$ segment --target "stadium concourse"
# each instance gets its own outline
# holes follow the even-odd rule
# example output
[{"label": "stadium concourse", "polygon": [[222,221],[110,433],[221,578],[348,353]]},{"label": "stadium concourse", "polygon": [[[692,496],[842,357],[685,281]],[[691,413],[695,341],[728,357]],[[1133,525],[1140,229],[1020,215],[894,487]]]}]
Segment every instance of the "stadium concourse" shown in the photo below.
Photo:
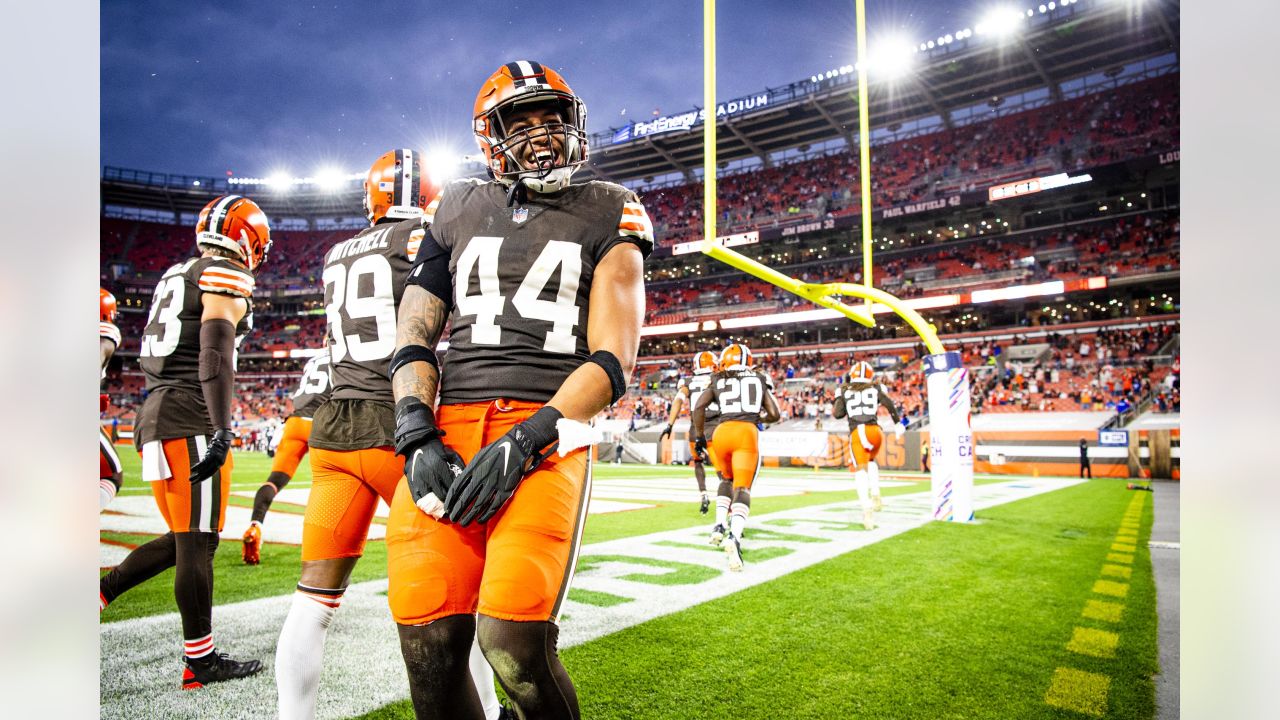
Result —
[{"label": "stadium concourse", "polygon": [[[828,707],[747,687],[735,698],[708,697],[705,667],[729,641],[723,617],[793,617],[802,621],[789,629],[747,620],[754,648],[723,662],[811,678],[843,716],[898,717],[909,677],[923,717],[1177,717],[1177,505],[1180,470],[1180,217],[1179,64],[1152,15],[1170,12],[1176,48],[1177,10],[1161,4],[1147,16],[1120,22],[1089,7],[1070,11],[1071,33],[1052,14],[1035,30],[1046,47],[1095,32],[1101,41],[1061,50],[1056,67],[1030,63],[1004,75],[945,73],[947,62],[983,62],[982,48],[924,52],[934,97],[872,104],[874,284],[921,311],[970,372],[977,522],[964,528],[927,523],[929,432],[921,342],[889,312],[866,329],[699,254],[702,185],[692,171],[693,139],[630,127],[591,136],[593,164],[584,171],[634,188],[651,215],[659,246],[646,264],[646,313],[639,362],[625,397],[597,418],[601,466],[560,643],[589,717],[673,717],[691,696],[705,699],[707,717],[764,717],[785,701],[799,717],[831,717]],[[289,414],[302,367],[326,336],[320,256],[363,224],[357,182],[333,189],[105,168],[102,175],[101,282],[118,298],[123,344],[107,366],[103,426],[119,445],[126,484],[101,519],[100,564],[105,570],[164,529],[129,445],[144,392],[138,344],[156,283],[168,265],[191,256],[194,212],[220,193],[241,192],[258,199],[271,220],[274,246],[253,292],[254,329],[239,348],[234,419],[240,438],[218,574],[215,622],[235,651],[269,658],[297,576],[302,515],[312,484],[305,461],[266,517],[261,568],[240,565],[237,545],[258,487],[268,474],[266,430]],[[771,101],[726,123],[717,225],[726,245],[806,282],[862,282],[857,150],[849,134],[849,76],[838,72],[763,92]],[[722,553],[709,553],[691,469],[687,413],[663,436],[670,406],[695,352],[744,343],[774,384],[782,419],[760,435],[762,463],[742,574],[725,573]],[[173,659],[148,639],[173,630],[171,583],[153,581],[108,607],[102,618],[103,717],[129,717],[143,704],[166,716],[253,717],[274,691],[270,673],[211,689],[208,706],[173,691]],[[379,506],[366,552],[332,636],[318,710],[321,717],[408,717],[404,676],[386,602],[385,506]],[[882,416],[885,512],[874,531],[857,525],[847,426],[833,411],[853,363],[869,361],[905,417],[901,439]],[[965,677],[924,682],[913,655],[966,668]],[[875,623],[868,631],[849,621],[849,602]],[[678,646],[696,654],[673,659],[653,649]],[[842,697],[851,682],[868,690],[869,699]],[[671,680],[663,689],[644,680],[658,673]],[[960,624],[973,636],[940,636]],[[811,587],[840,588],[814,599]],[[1016,672],[999,658],[1021,658]]]}]

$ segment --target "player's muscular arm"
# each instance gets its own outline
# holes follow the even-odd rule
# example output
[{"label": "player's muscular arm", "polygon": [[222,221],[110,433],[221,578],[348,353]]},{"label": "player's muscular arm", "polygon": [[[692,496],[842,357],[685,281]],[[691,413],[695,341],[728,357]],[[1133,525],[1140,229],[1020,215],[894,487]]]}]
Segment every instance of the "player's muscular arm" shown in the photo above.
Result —
[{"label": "player's muscular arm", "polygon": [[200,343],[198,375],[210,422],[214,432],[203,458],[190,467],[189,480],[196,483],[217,473],[225,461],[234,437],[231,431],[231,404],[234,382],[235,327],[247,313],[248,305],[245,299],[206,291],[201,297],[202,311],[199,339]]},{"label": "player's muscular arm", "polygon": [[764,411],[761,418],[762,422],[769,424],[776,423],[780,418],[780,409],[772,393],[767,391],[764,393]]},{"label": "player's muscular arm", "polygon": [[679,416],[685,401],[685,391],[682,389],[678,391],[673,399],[671,411],[669,414],[668,425],[673,425],[676,420]]},{"label": "player's muscular arm", "polygon": [[833,407],[833,418],[840,419],[845,417],[847,413],[845,399],[842,393],[837,395]]},{"label": "player's muscular arm", "polygon": [[700,394],[697,404],[691,410],[691,418],[693,429],[693,437],[698,438],[703,437],[705,433],[705,419],[706,409],[712,402],[716,384],[716,376],[713,376],[709,387]]},{"label": "player's muscular arm", "polygon": [[[443,331],[447,316],[447,309],[443,301],[423,288],[415,285],[406,285],[398,311],[397,321],[396,350],[412,345],[419,345],[429,348],[435,348]],[[429,406],[434,405],[438,385],[439,373],[435,367],[425,362],[410,362],[398,369],[392,379],[394,397],[397,402],[405,398],[414,397]]]},{"label": "player's muscular arm", "polygon": [[[622,366],[624,377],[628,383],[634,369],[645,306],[643,278],[643,259],[639,248],[628,242],[613,247],[596,268],[591,290],[587,333],[590,352],[605,350],[612,353]],[[557,410],[566,418],[585,422],[609,405],[612,394],[610,378],[601,366],[589,361],[576,369],[562,384],[557,392],[547,404]]]},{"label": "player's muscular arm", "polygon": [[884,406],[891,416],[894,422],[898,424],[901,420],[900,410],[882,387],[879,396],[879,403]]}]

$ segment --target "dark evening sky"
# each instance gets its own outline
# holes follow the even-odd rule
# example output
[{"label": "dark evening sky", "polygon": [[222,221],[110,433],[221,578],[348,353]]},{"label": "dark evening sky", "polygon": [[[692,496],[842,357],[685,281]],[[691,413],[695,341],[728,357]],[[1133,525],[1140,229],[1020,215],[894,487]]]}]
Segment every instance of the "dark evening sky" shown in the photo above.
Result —
[{"label": "dark evening sky", "polygon": [[[475,95],[484,78],[506,61],[531,58],[558,69],[587,104],[590,132],[685,110],[702,105],[701,1],[628,3],[605,0],[429,2],[144,2],[105,0],[101,6],[101,164],[153,171],[206,175],[266,176],[278,172],[309,176],[326,167],[360,173],[381,152],[400,145],[453,154],[476,152],[468,129]],[[800,80],[856,59],[853,0],[723,1],[718,3],[718,97],[724,101]],[[868,0],[868,32],[873,52],[878,38],[894,35],[914,44],[976,25],[1000,0]],[[1019,11],[1036,5],[1022,0],[1006,5]]]}]

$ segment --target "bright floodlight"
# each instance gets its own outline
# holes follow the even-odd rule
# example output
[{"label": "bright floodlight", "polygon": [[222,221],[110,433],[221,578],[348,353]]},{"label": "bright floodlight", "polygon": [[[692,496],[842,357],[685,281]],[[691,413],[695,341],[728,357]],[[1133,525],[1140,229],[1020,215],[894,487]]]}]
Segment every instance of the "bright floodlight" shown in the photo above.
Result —
[{"label": "bright floodlight", "polygon": [[286,172],[277,172],[270,175],[265,183],[273,189],[279,191],[287,191],[290,187],[292,183],[290,174]]},{"label": "bright floodlight", "polygon": [[906,41],[894,38],[878,43],[874,50],[870,64],[876,72],[889,79],[899,78],[910,71],[913,61],[913,50],[911,45]]},{"label": "bright floodlight", "polygon": [[329,192],[333,192],[340,189],[345,178],[344,174],[339,170],[332,168],[325,168],[316,172],[315,179],[316,185],[322,190]]},{"label": "bright floodlight", "polygon": [[442,184],[456,175],[457,167],[461,157],[458,153],[447,150],[439,150],[426,153],[424,167],[431,181],[437,185]]},{"label": "bright floodlight", "polygon": [[983,31],[1001,37],[1009,35],[1017,31],[1023,19],[1021,13],[1008,7],[1004,7],[991,12],[982,20],[981,27]]}]

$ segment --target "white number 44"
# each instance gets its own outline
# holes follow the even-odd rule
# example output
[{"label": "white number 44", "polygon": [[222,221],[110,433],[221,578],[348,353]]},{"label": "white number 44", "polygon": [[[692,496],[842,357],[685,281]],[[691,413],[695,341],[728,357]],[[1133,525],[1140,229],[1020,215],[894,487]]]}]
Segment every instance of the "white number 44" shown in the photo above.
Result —
[{"label": "white number 44", "polygon": [[[582,266],[580,246],[570,242],[553,240],[548,242],[531,267],[512,299],[512,304],[522,317],[550,322],[552,326],[545,339],[543,349],[549,352],[568,354],[575,352],[576,344],[573,332],[580,319],[580,309],[576,304]],[[475,315],[471,331],[471,342],[480,345],[498,345],[501,341],[501,329],[495,320],[505,309],[506,298],[501,294],[498,275],[499,253],[503,238],[490,236],[474,236],[458,258],[455,300],[460,315]],[[539,299],[540,294],[558,268],[561,273],[555,301]],[[468,294],[473,271],[478,271],[480,294]]]}]

